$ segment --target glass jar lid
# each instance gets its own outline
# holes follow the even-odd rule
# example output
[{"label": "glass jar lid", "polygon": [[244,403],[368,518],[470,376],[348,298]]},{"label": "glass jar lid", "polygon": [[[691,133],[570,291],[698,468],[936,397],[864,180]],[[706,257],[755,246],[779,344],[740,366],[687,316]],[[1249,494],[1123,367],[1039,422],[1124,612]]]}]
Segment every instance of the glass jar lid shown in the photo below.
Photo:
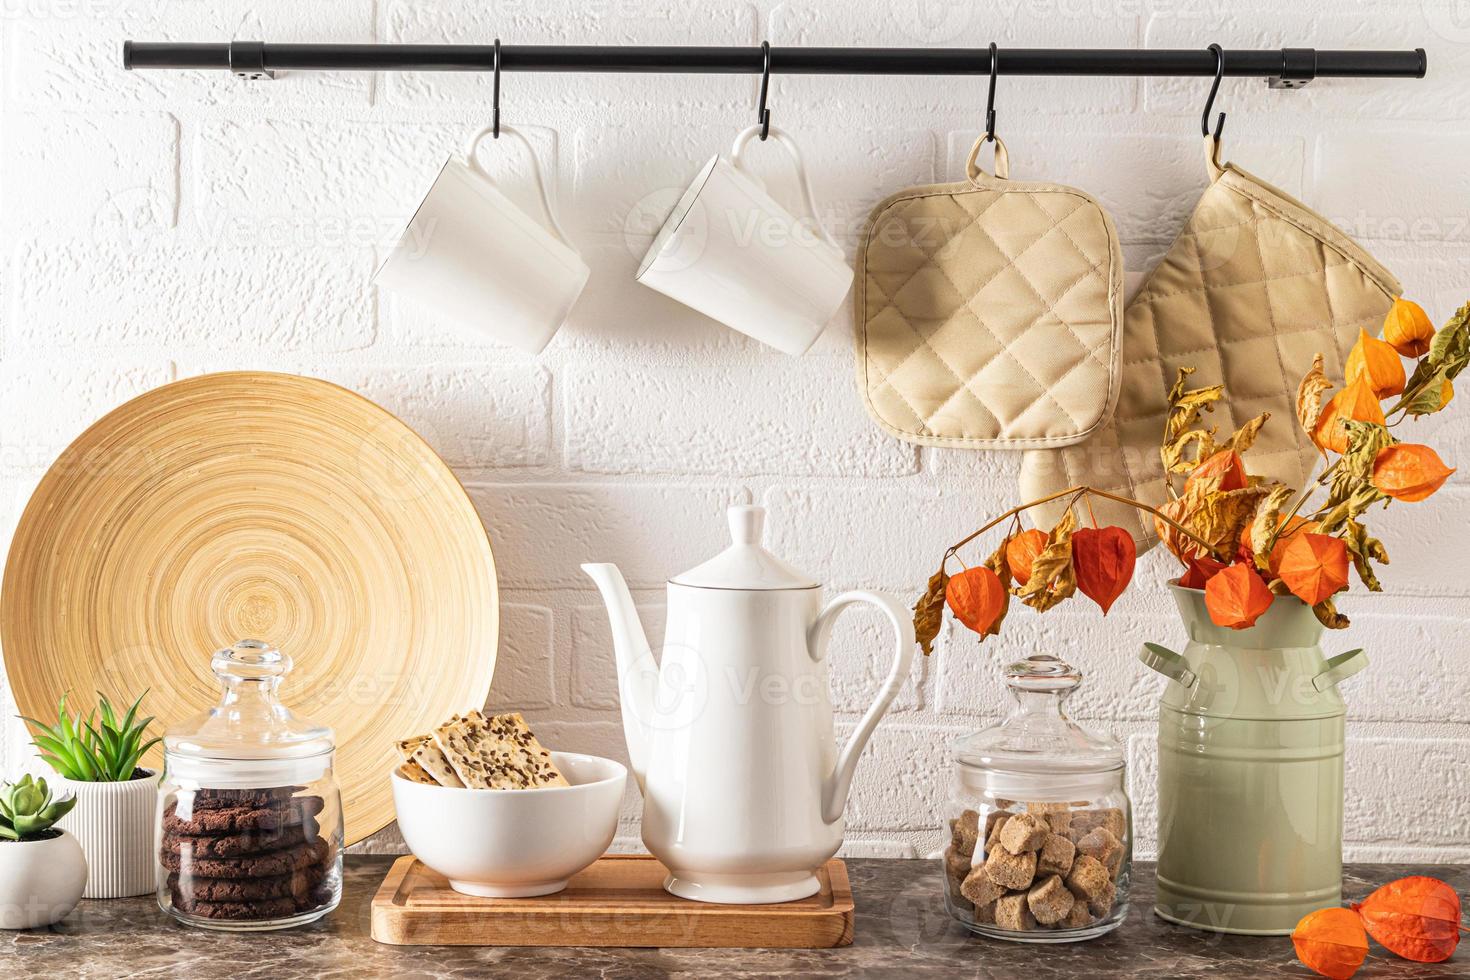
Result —
[{"label": "glass jar lid", "polygon": [[1108,789],[1119,784],[1125,756],[1120,745],[1112,739],[1088,731],[1067,718],[1062,704],[1081,683],[1080,670],[1051,655],[1041,654],[1011,664],[1005,669],[1006,682],[1016,703],[1010,715],[1000,722],[956,742],[953,756],[965,782],[972,788],[994,796],[1017,800],[1060,801],[1085,798],[1085,793]]},{"label": "glass jar lid", "polygon": [[221,768],[218,764],[235,762],[234,773],[270,779],[300,780],[314,778],[329,765],[334,746],[332,729],[293,714],[278,699],[278,687],[293,665],[290,657],[259,640],[243,640],[212,654],[211,668],[222,684],[221,700],[211,709],[168,728],[163,738],[170,768],[178,775],[181,766],[193,771],[198,766]]}]

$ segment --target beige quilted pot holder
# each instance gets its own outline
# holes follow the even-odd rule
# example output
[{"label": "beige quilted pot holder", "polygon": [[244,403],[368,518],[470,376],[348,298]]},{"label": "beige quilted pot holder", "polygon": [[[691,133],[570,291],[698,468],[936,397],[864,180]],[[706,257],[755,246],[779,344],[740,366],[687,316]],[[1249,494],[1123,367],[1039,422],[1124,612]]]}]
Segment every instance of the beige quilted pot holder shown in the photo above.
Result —
[{"label": "beige quilted pot holder", "polygon": [[[1295,391],[1317,351],[1325,354],[1327,375],[1341,377],[1343,360],[1361,327],[1375,334],[1400,287],[1396,279],[1352,240],[1301,203],[1232,165],[1218,165],[1218,143],[1207,137],[1206,150],[1212,181],[1169,251],[1127,307],[1123,343],[1123,390],[1111,421],[1084,444],[1064,449],[1027,452],[1021,472],[1021,498],[1035,499],[1076,484],[1088,484],[1156,504],[1166,498],[1159,448],[1166,411],[1166,393],[1181,365],[1196,368],[1190,387],[1225,383],[1228,395],[1207,420],[1224,434],[1265,410],[1273,415],[1249,454],[1251,471],[1300,487],[1311,473],[1319,454],[1294,420]],[[1094,500],[1097,519],[1132,529],[1141,546],[1155,541],[1151,523],[1135,509]],[[1041,527],[1061,517],[1062,506],[1048,505],[1032,511]]]},{"label": "beige quilted pot holder", "polygon": [[983,138],[970,151],[965,182],[911,188],[886,198],[872,213],[857,259],[855,305],[858,381],[868,412],[884,430],[902,440],[925,445],[981,449],[1015,449],[1062,446],[1085,439],[1109,417],[1118,396],[1118,351],[1122,322],[1123,267],[1119,243],[1110,218],[1090,195],[1063,185],[1009,180],[1006,147],[996,139],[994,177],[976,165]]}]

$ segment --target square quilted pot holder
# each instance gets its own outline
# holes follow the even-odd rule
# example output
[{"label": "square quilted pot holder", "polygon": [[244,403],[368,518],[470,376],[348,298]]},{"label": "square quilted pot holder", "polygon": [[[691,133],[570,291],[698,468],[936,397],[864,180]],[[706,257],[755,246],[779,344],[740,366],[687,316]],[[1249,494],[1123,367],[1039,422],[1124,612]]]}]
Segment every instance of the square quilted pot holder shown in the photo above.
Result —
[{"label": "square quilted pot holder", "polygon": [[855,304],[858,382],[869,414],[885,431],[902,440],[923,445],[978,449],[1019,449],[1064,446],[1087,438],[1109,418],[1118,397],[1119,343],[1123,318],[1122,251],[1111,219],[1091,196],[1061,184],[1009,181],[1007,148],[995,138],[995,175],[986,174],[976,162],[984,137],[970,151],[965,182],[909,188],[885,199],[872,211],[857,260]]},{"label": "square quilted pot holder", "polygon": [[[1295,393],[1316,352],[1323,353],[1328,377],[1342,377],[1344,359],[1361,328],[1376,334],[1400,286],[1396,279],[1355,242],[1299,201],[1232,165],[1219,165],[1217,140],[1205,139],[1211,181],[1176,240],[1127,307],[1123,344],[1123,392],[1112,419],[1085,443],[1065,449],[1027,452],[1021,469],[1021,496],[1028,501],[1082,483],[1157,505],[1167,498],[1159,449],[1167,408],[1167,392],[1180,367],[1194,367],[1190,388],[1223,383],[1227,392],[1208,422],[1227,433],[1263,411],[1272,415],[1249,454],[1252,472],[1298,487],[1306,483],[1320,454],[1294,420]],[[1094,500],[1096,520],[1130,529],[1142,547],[1155,542],[1152,524],[1131,507]],[[1045,528],[1060,517],[1065,503],[1034,508],[1036,524]]]}]

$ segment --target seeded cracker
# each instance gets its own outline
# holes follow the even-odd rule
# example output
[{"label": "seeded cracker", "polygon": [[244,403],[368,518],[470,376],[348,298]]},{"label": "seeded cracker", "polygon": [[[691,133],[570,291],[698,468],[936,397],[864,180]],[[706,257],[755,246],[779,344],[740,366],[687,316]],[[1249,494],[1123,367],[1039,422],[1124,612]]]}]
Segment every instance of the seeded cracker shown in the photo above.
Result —
[{"label": "seeded cracker", "polygon": [[477,711],[471,711],[461,719],[436,729],[434,733],[435,742],[465,785],[472,788],[501,789],[516,789],[570,785],[552,761],[550,752],[540,744],[518,712],[487,718]]},{"label": "seeded cracker", "polygon": [[396,771],[398,775],[410,781],[428,785],[441,785],[433,777],[416,762],[410,760],[400,764]]},{"label": "seeded cracker", "polygon": [[416,764],[433,778],[438,784],[449,787],[464,787],[463,783],[435,740],[431,739],[417,746],[408,762]]}]

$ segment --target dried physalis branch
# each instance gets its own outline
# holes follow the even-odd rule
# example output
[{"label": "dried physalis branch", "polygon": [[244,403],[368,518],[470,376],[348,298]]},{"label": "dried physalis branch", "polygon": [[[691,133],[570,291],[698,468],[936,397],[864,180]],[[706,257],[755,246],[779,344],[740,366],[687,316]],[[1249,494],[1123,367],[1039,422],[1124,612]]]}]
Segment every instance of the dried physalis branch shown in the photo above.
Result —
[{"label": "dried physalis branch", "polygon": [[1105,615],[1131,581],[1136,561],[1136,546],[1132,534],[1117,525],[1100,528],[1080,528],[1072,535],[1073,567],[1078,590],[1098,604]]},{"label": "dried physalis branch", "polygon": [[1043,613],[1075,593],[1076,583],[1073,569],[1071,539],[1077,523],[1074,512],[1069,508],[1058,523],[1049,533],[1046,545],[1033,561],[1029,581],[1016,593],[1022,602]]},{"label": "dried physalis branch", "polygon": [[986,566],[974,566],[950,578],[946,590],[946,603],[957,620],[983,638],[992,633],[1004,611],[1008,596],[1004,587],[994,572]]},{"label": "dried physalis branch", "polygon": [[1047,534],[1039,529],[1028,529],[1014,534],[1005,541],[1005,552],[1006,562],[1010,575],[1018,585],[1025,586],[1031,577],[1033,561],[1047,545]]},{"label": "dried physalis branch", "polygon": [[1168,412],[1161,449],[1161,457],[1166,475],[1190,472],[1204,459],[1212,455],[1216,449],[1214,437],[1217,428],[1201,429],[1195,428],[1202,411],[1212,412],[1214,403],[1224,396],[1224,385],[1216,385],[1192,390],[1185,387],[1187,378],[1194,373],[1195,368],[1181,367],[1168,394]]},{"label": "dried physalis branch", "polygon": [[943,613],[946,601],[946,591],[949,577],[942,562],[938,571],[930,577],[926,591],[913,606],[915,636],[925,656],[932,654],[932,645],[941,628]]},{"label": "dried physalis branch", "polygon": [[1317,428],[1323,411],[1322,396],[1334,387],[1325,375],[1323,354],[1317,353],[1314,358],[1312,366],[1299,385],[1296,400],[1296,414],[1299,424],[1308,437],[1315,441]]}]

